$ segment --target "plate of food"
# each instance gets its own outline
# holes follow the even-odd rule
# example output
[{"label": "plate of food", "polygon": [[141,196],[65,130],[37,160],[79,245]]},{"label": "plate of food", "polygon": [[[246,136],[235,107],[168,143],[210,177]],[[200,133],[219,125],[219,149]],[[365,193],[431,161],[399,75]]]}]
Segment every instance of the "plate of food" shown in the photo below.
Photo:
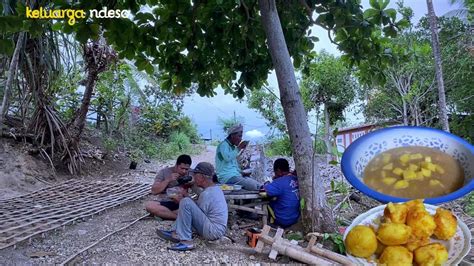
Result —
[{"label": "plate of food", "polygon": [[224,193],[228,193],[229,192],[234,190],[232,189],[234,189],[232,185],[224,184],[220,185],[219,186]]},{"label": "plate of food", "polygon": [[221,184],[223,185],[219,185],[219,186],[224,193],[227,193],[233,191],[238,191],[242,189],[242,186],[241,185],[237,185]]},{"label": "plate of food", "polygon": [[471,232],[465,223],[448,210],[433,205],[423,204],[423,200],[413,200],[405,203],[391,203],[376,207],[358,216],[346,230],[343,238],[346,248],[348,257],[355,263],[359,265],[375,265],[379,264],[394,265],[410,265],[414,263],[420,265],[458,265],[471,249]]}]

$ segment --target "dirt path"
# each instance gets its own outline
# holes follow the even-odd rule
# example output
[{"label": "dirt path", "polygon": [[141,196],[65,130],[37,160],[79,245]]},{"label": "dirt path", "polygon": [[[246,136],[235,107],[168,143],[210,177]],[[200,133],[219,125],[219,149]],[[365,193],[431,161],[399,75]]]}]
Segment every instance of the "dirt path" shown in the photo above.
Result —
[{"label": "dirt path", "polygon": [[[269,261],[264,255],[256,254],[245,245],[245,238],[242,230],[229,230],[229,236],[237,242],[233,245],[230,240],[221,240],[217,243],[213,243],[199,239],[195,241],[197,248],[193,251],[184,253],[169,251],[165,248],[171,244],[162,240],[156,235],[155,230],[159,228],[168,229],[172,222],[147,219],[138,222],[126,229],[107,238],[75,259],[73,263],[100,264],[119,264],[170,263],[189,264],[194,262],[207,263],[247,263]],[[11,265],[18,264],[58,264],[63,262],[69,257],[83,248],[88,246],[109,233],[121,228],[146,213],[142,208],[144,199],[115,208],[97,216],[91,217],[73,225],[69,225],[60,230],[46,233],[44,237],[34,237],[30,243],[27,241],[0,251],[1,264]],[[38,258],[31,258],[35,256],[42,256]]]},{"label": "dirt path", "polygon": [[[229,229],[228,235],[236,242],[234,244],[228,239],[223,239],[215,243],[196,238],[196,250],[184,253],[169,251],[165,248],[171,244],[158,237],[155,232],[157,228],[166,229],[171,226],[171,221],[158,221],[154,219],[143,219],[122,231],[112,235],[76,258],[72,263],[101,264],[120,264],[171,263],[188,264],[196,262],[205,263],[243,263],[270,262],[266,256],[254,253],[245,243],[244,229]],[[106,235],[119,229],[146,214],[143,208],[144,201],[155,198],[150,195],[140,200],[128,203],[106,211],[102,214],[87,218],[66,226],[61,229],[50,231],[44,234],[0,251],[1,264],[11,265],[18,264],[58,264],[63,262],[72,255]],[[171,161],[164,164],[153,162],[141,164],[137,170],[127,170],[119,175],[104,176],[103,179],[123,179],[149,183],[153,182],[156,171],[166,165],[172,165],[175,161]],[[194,166],[199,162],[203,161],[214,162],[215,147],[210,146],[200,154],[192,157]],[[243,220],[236,221],[231,213],[229,224],[235,227],[239,223],[252,223],[255,221]],[[284,262],[288,262],[288,258],[281,258]],[[91,176],[83,178],[94,178]]]}]

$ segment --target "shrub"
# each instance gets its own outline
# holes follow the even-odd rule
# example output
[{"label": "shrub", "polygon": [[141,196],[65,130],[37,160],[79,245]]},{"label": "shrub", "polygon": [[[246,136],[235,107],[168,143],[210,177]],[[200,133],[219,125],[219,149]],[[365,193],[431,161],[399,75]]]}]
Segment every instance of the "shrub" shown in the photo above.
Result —
[{"label": "shrub", "polygon": [[265,152],[267,157],[280,156],[290,156],[292,155],[291,148],[291,144],[288,136],[284,136],[282,137],[272,138],[268,144],[266,149]]},{"label": "shrub", "polygon": [[182,152],[189,149],[191,147],[191,143],[190,139],[185,133],[179,132],[177,132],[172,133],[169,139],[169,144],[175,145],[178,149],[179,152]]}]

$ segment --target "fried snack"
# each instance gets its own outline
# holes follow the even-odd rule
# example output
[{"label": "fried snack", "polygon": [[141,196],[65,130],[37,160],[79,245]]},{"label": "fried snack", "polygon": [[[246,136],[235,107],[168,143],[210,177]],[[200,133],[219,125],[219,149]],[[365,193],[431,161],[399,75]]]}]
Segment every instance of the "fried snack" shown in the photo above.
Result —
[{"label": "fried snack", "polygon": [[390,223],[384,223],[380,225],[377,234],[377,238],[385,245],[389,246],[393,246],[405,244],[408,242],[409,238],[412,233],[412,228],[404,224]]},{"label": "fried snack", "polygon": [[377,243],[377,248],[375,252],[375,255],[380,256],[386,247],[386,245],[385,245],[378,240]]},{"label": "fried snack", "polygon": [[416,209],[420,209],[425,210],[425,208],[423,202],[425,200],[421,199],[416,199],[414,200],[409,201],[405,203],[404,203],[408,208],[408,210]]},{"label": "fried snack", "polygon": [[422,266],[435,265],[433,266],[443,265],[447,261],[448,257],[448,253],[446,247],[439,243],[433,243],[419,248],[414,251],[414,259],[418,266]]},{"label": "fried snack", "polygon": [[436,225],[436,227],[434,231],[434,234],[438,239],[443,240],[448,240],[454,236],[456,232],[457,226],[457,220],[455,216],[449,211],[445,209],[441,208],[437,208],[436,213],[434,216],[434,220]]},{"label": "fried snack", "polygon": [[412,252],[416,249],[423,246],[428,245],[430,242],[430,238],[416,238],[413,234],[409,239],[407,244],[404,245],[408,250]]},{"label": "fried snack", "polygon": [[345,240],[345,245],[348,252],[354,256],[358,257],[367,258],[374,254],[377,248],[377,239],[375,234],[372,228],[367,226],[361,225],[357,225],[349,232]]},{"label": "fried snack", "polygon": [[377,265],[392,266],[409,266],[413,265],[412,260],[413,262],[413,255],[407,248],[400,246],[389,246],[384,249],[384,250],[382,254],[379,259],[379,264]]},{"label": "fried snack", "polygon": [[409,211],[407,217],[407,225],[411,227],[414,235],[418,238],[425,238],[430,237],[433,233],[436,227],[435,221],[431,215],[425,210],[420,209],[413,206]]},{"label": "fried snack", "polygon": [[408,213],[408,207],[404,204],[394,204],[390,202],[391,203],[388,203],[384,210],[384,218],[389,222],[403,224],[407,223],[406,222],[406,217]]}]

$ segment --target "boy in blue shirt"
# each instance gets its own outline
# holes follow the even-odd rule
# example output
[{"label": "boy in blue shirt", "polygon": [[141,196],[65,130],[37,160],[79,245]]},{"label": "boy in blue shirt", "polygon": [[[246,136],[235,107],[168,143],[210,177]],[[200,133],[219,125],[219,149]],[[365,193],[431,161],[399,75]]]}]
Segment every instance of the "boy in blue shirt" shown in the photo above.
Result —
[{"label": "boy in blue shirt", "polygon": [[275,161],[273,166],[275,175],[272,182],[264,186],[267,196],[277,198],[269,202],[271,219],[270,223],[283,228],[287,228],[294,224],[298,221],[300,214],[300,202],[298,181],[296,176],[290,173],[288,160],[280,158]]}]

